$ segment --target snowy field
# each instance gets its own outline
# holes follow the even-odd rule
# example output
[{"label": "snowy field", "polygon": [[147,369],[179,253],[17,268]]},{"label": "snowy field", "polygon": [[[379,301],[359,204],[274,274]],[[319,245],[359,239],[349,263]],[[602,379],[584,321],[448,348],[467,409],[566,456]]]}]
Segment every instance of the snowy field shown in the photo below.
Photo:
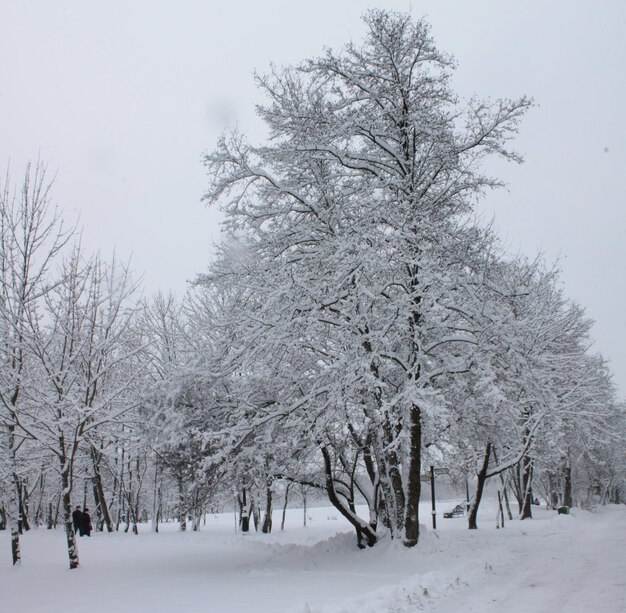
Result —
[{"label": "snowy field", "polygon": [[[504,529],[496,530],[494,506],[486,503],[479,518],[479,531],[467,531],[465,518],[443,519],[438,515],[438,531],[424,529],[419,546],[411,551],[385,541],[370,550],[357,551],[353,532],[337,512],[329,508],[310,508],[308,526],[302,527],[302,510],[288,510],[285,530],[280,532],[280,510],[274,513],[274,534],[236,535],[233,514],[209,515],[201,533],[178,533],[174,524],[164,525],[160,534],[151,534],[147,526],[141,526],[141,534],[96,534],[79,540],[80,569],[68,571],[63,532],[37,529],[22,536],[23,567],[11,569],[9,533],[0,532],[0,611],[31,613],[178,612],[237,613],[287,612],[292,613],[402,613],[420,610],[442,613],[497,613],[585,612],[621,613],[626,611],[626,505],[600,508],[594,513],[574,509],[572,516],[557,516],[555,512],[534,508],[535,520],[507,522]],[[430,520],[428,505],[421,506],[421,516]]]}]

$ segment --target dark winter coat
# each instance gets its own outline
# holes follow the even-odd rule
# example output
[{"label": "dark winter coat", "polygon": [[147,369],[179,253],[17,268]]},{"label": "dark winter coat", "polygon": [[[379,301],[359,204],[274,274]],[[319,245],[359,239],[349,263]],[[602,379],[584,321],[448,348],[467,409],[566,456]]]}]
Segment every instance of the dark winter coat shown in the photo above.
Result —
[{"label": "dark winter coat", "polygon": [[86,510],[82,514],[81,522],[79,527],[81,536],[90,536],[92,528],[91,519],[90,515]]},{"label": "dark winter coat", "polygon": [[78,532],[81,528],[83,512],[79,509],[77,509],[73,511],[72,516],[73,525],[75,533],[79,533]]}]

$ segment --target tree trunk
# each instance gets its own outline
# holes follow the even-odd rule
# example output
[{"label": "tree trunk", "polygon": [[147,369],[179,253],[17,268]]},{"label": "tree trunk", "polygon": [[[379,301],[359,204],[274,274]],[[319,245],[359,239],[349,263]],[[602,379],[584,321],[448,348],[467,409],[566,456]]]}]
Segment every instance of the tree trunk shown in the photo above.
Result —
[{"label": "tree trunk", "polygon": [[[70,569],[78,568],[79,564],[79,560],[77,548],[76,538],[73,525],[72,516],[71,489],[70,476],[69,477],[70,468],[68,459],[60,456],[61,469],[62,501],[63,516],[65,529]],[[63,442],[60,446],[63,447]]]},{"label": "tree trunk", "polygon": [[249,512],[252,517],[254,526],[255,532],[258,532],[260,523],[260,510],[255,498],[251,492],[250,497],[250,508]]},{"label": "tree trunk", "polygon": [[48,503],[47,509],[46,526],[49,531],[53,528],[54,524],[53,504],[51,500]]},{"label": "tree trunk", "polygon": [[498,515],[500,522],[498,523],[497,521],[497,528],[504,528],[504,513],[502,501],[502,498],[500,490],[498,490],[498,499],[499,511]]},{"label": "tree trunk", "polygon": [[571,508],[573,506],[572,489],[572,475],[571,466],[568,461],[564,468],[563,489],[563,505]]},{"label": "tree trunk", "polygon": [[265,514],[263,520],[262,529],[262,533],[266,534],[271,533],[272,527],[272,498],[273,498],[271,486],[271,482],[267,484],[266,493],[266,503]]},{"label": "tree trunk", "polygon": [[364,537],[367,542],[367,546],[373,546],[377,541],[377,534],[368,523],[363,521],[346,506],[339,498],[335,489],[332,473],[332,465],[329,451],[326,447],[322,445],[321,450],[324,461],[325,476],[327,493],[330,501],[333,505],[350,523],[354,527],[357,534],[357,543],[360,549],[364,547],[362,540]]},{"label": "tree trunk", "polygon": [[35,525],[38,526],[43,525],[44,521],[44,511],[45,505],[44,501],[45,489],[45,482],[43,468],[38,481],[39,491],[39,498],[37,508],[35,512]]},{"label": "tree trunk", "polygon": [[289,490],[292,484],[288,483],[285,491],[284,502],[282,513],[281,526],[281,531],[285,530],[284,529],[286,513],[288,502],[288,500]]},{"label": "tree trunk", "polygon": [[20,537],[19,525],[20,519],[19,515],[20,507],[18,497],[18,485],[19,479],[17,473],[16,441],[15,434],[15,425],[8,425],[8,443],[7,448],[9,456],[9,490],[8,513],[11,529],[11,540],[12,562],[14,566],[21,564]]},{"label": "tree trunk", "polygon": [[[505,479],[502,472],[500,472],[499,476],[502,488],[502,494],[509,521],[512,521],[513,517],[510,506],[508,494],[507,491],[509,478]],[[494,459],[494,463],[497,467],[498,463],[496,450],[495,446],[492,445],[492,454]],[[504,523],[504,518],[502,519],[503,523]]]},{"label": "tree trunk", "polygon": [[139,535],[138,528],[138,520],[139,522],[138,513],[139,509],[138,507],[138,503],[129,501],[129,519],[132,523],[132,534]]},{"label": "tree trunk", "polygon": [[[384,448],[392,450],[383,452],[385,471],[388,483],[385,493],[387,508],[392,525],[391,538],[402,537],[405,545],[410,546],[413,539],[417,542],[419,527],[413,523],[406,533],[405,528],[405,523],[409,515],[415,516],[415,507],[408,511],[400,461],[393,442],[395,438],[391,425],[385,421],[384,427]],[[418,433],[421,426],[419,422],[419,409],[413,407],[411,411],[411,422],[410,431],[411,437],[409,442],[410,448],[409,473],[413,473],[417,462],[418,471],[420,466],[420,455],[421,449],[417,449],[417,453],[414,453],[415,447],[414,430],[415,424],[413,423],[414,411],[418,410],[417,423]],[[418,475],[417,484],[418,501],[421,483]],[[414,482],[413,477],[409,477],[410,482]]]},{"label": "tree trunk", "polygon": [[406,508],[404,522],[404,537],[403,542],[406,547],[411,547],[417,544],[419,537],[419,503],[421,490],[421,410],[415,405],[413,405],[410,414],[411,421],[410,428],[410,450],[407,483]]},{"label": "tree trunk", "polygon": [[88,494],[88,481],[87,479],[83,479],[83,498],[82,507],[83,509],[88,508],[88,498],[87,500]]},{"label": "tree trunk", "polygon": [[303,526],[306,527],[307,525],[307,491],[305,486],[301,486],[301,493],[303,505]]},{"label": "tree trunk", "polygon": [[522,461],[522,493],[523,497],[522,502],[522,507],[520,515],[521,520],[532,518],[532,459],[527,455],[525,455]]},{"label": "tree trunk", "polygon": [[476,491],[469,509],[468,518],[468,529],[477,529],[477,515],[482,496],[487,474],[491,452],[491,442],[488,442],[485,448],[482,465],[477,475],[477,484]]},{"label": "tree trunk", "polygon": [[509,521],[512,521],[513,517],[512,512],[510,506],[507,490],[506,484],[503,489],[503,494],[505,505],[506,510]]},{"label": "tree trunk", "polygon": [[92,492],[94,500],[95,509],[95,513],[94,530],[99,531],[103,531],[104,525],[104,521],[102,515],[102,506],[100,502],[96,485],[95,478],[92,478]]},{"label": "tree trunk", "polygon": [[185,532],[187,528],[186,515],[186,498],[185,494],[183,478],[179,474],[177,481],[179,498],[178,511],[178,515],[179,531]]},{"label": "tree trunk", "polygon": [[29,515],[30,511],[30,496],[28,492],[28,482],[21,479],[19,480],[17,491],[19,495],[20,511],[20,526],[22,532],[28,532],[30,529],[30,519]]},{"label": "tree trunk", "polygon": [[113,523],[105,495],[100,468],[101,453],[92,446],[91,452],[92,456],[92,461],[94,473],[94,479],[93,483],[96,500],[97,508],[99,508],[101,520],[106,526],[107,530],[109,533],[113,531]]},{"label": "tree trunk", "polygon": [[[116,479],[116,484],[118,489],[117,494],[117,506],[116,527],[116,531],[119,531],[120,525],[124,512],[125,499],[123,493],[123,485],[125,461],[125,448],[122,443],[121,450],[121,457],[119,461],[119,472]],[[116,453],[116,465],[118,461],[118,457]],[[124,427],[122,424],[122,434],[124,431]]]},{"label": "tree trunk", "polygon": [[17,481],[18,507],[19,514],[18,527],[20,535],[30,530],[30,524],[28,512],[28,491],[27,486],[18,476]]},{"label": "tree trunk", "polygon": [[521,462],[511,468],[511,473],[510,471],[511,478],[512,490],[515,498],[518,505],[518,515],[522,515],[521,514],[523,503],[523,493],[521,483]]},{"label": "tree trunk", "polygon": [[241,532],[245,534],[249,533],[249,516],[247,504],[247,492],[245,486],[242,489],[242,497],[239,498],[240,516],[240,520],[239,520]]},{"label": "tree trunk", "polygon": [[153,496],[153,503],[151,527],[151,531],[157,533],[159,532],[159,516],[161,504],[161,493],[159,477],[160,477],[160,468],[158,454],[155,459],[155,474]]}]

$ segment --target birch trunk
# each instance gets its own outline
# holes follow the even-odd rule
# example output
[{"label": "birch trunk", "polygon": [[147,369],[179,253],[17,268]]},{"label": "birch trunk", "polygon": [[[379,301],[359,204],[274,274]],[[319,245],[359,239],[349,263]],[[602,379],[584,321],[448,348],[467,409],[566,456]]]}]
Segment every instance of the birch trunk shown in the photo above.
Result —
[{"label": "birch trunk", "polygon": [[[61,464],[62,505],[63,515],[70,569],[78,568],[79,564],[79,560],[75,533],[73,528],[71,495],[70,466],[69,460],[63,456],[58,456]],[[59,447],[63,449],[63,441]]]}]

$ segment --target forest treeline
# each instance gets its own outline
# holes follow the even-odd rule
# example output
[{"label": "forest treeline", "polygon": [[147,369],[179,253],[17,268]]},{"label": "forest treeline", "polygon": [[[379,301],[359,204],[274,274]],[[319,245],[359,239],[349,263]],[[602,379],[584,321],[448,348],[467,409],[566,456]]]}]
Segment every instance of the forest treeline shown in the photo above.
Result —
[{"label": "forest treeline", "polygon": [[413,547],[419,540],[421,482],[429,465],[446,471],[463,492],[472,483],[468,525],[473,529],[484,486],[492,477],[521,518],[530,518],[535,497],[552,507],[624,501],[626,410],[616,394],[606,359],[592,351],[591,322],[581,306],[565,297],[557,268],[537,259],[508,256],[493,231],[475,218],[476,201],[502,183],[487,172],[489,158],[522,161],[511,145],[530,99],[461,100],[450,87],[455,61],[435,47],[426,22],[401,14],[372,10],[364,18],[368,30],[363,42],[256,78],[263,102],[257,107],[269,138],[255,145],[235,130],[224,135],[204,159],[209,180],[205,202],[224,211],[223,239],[212,262],[181,298],[167,293],[145,298],[125,262],[90,253],[53,205],[44,165],[34,163],[17,182],[7,173],[0,194],[0,447],[0,528],[10,528],[13,562],[20,562],[20,533],[34,526],[65,527],[71,569],[80,564],[71,515],[75,504],[90,505],[95,530],[134,530],[140,521],[174,519],[197,530],[204,512],[237,501],[241,515],[251,515],[260,529],[270,533],[273,502],[278,493],[320,491],[354,527],[358,546],[373,546],[384,535]]}]

